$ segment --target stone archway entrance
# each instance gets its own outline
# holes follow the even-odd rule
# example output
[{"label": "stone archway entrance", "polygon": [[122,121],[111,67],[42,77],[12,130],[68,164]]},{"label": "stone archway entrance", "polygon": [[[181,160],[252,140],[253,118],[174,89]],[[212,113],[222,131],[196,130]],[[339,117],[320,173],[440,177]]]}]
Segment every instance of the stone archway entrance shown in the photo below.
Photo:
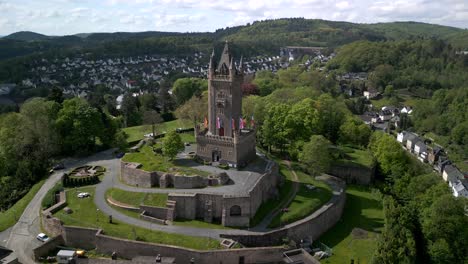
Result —
[{"label": "stone archway entrance", "polygon": [[242,211],[240,206],[236,205],[235,205],[231,207],[230,210],[230,216],[241,216]]},{"label": "stone archway entrance", "polygon": [[215,162],[219,162],[221,158],[221,151],[217,150],[214,150],[212,153],[212,161]]}]

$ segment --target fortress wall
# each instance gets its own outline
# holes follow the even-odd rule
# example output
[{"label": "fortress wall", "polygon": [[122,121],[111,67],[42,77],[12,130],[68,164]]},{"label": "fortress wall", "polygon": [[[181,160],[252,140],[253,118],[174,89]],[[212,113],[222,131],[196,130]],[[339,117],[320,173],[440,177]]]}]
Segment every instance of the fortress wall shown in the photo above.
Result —
[{"label": "fortress wall", "polygon": [[98,253],[107,254],[111,254],[116,251],[118,257],[129,258],[133,258],[137,256],[153,256],[157,254],[166,257],[175,257],[177,263],[189,263],[191,258],[195,258],[195,263],[212,263],[235,264],[240,263],[240,258],[244,256],[244,263],[282,263],[282,252],[285,250],[281,247],[257,248],[229,249],[230,250],[219,250],[203,251],[174,246],[136,241],[127,240],[108,236],[100,232],[96,236],[96,248]]},{"label": "fortress wall", "polygon": [[155,218],[162,219],[166,219],[168,212],[169,208],[162,207],[148,206],[144,205],[140,205],[140,211],[145,211],[147,215]]},{"label": "fortress wall", "polygon": [[196,218],[198,218],[202,219],[205,217],[207,206],[207,202],[211,200],[211,206],[212,214],[213,218],[219,219],[220,220],[222,216],[223,203],[223,199],[222,195],[211,194],[207,194],[199,193],[197,196],[196,209],[197,213],[196,214]]},{"label": "fortress wall", "polygon": [[247,246],[269,246],[278,245],[282,243],[283,238],[289,237],[290,238],[297,242],[303,239],[308,238],[317,239],[337,223],[341,218],[346,200],[346,194],[344,190],[337,196],[335,196],[323,207],[309,216],[303,219],[285,226],[285,227],[272,231],[260,234],[238,235],[221,234],[220,237],[229,238],[239,242]]},{"label": "fortress wall", "polygon": [[63,228],[61,220],[52,216],[50,213],[45,213],[47,214],[42,213],[41,218],[41,220],[42,226],[45,232],[52,236],[57,236],[63,233]]},{"label": "fortress wall", "polygon": [[197,194],[191,193],[192,194],[170,193],[168,196],[168,200],[171,200],[176,202],[176,213],[177,217],[187,219],[195,219],[196,217],[197,209],[196,204],[197,206]]},{"label": "fortress wall", "polygon": [[329,174],[340,178],[344,180],[349,184],[355,184],[368,185],[373,182],[375,174],[375,168],[366,168],[358,166],[346,165],[339,164],[335,164],[329,169]]},{"label": "fortress wall", "polygon": [[196,175],[197,176],[182,176],[174,175],[173,178],[173,182],[174,188],[181,189],[202,188],[208,186],[208,179],[204,177]]},{"label": "fortress wall", "polygon": [[121,162],[121,177],[122,181],[130,185],[134,185],[135,186],[148,188],[153,187],[159,185],[159,177],[158,172],[150,172],[130,167],[129,164],[132,164],[122,161]]},{"label": "fortress wall", "polygon": [[[251,216],[252,217],[250,208],[251,206],[251,200],[249,196],[241,197],[223,196],[223,213],[222,224],[225,226],[241,226],[248,227]],[[231,209],[235,206],[240,207],[241,211],[241,215],[231,215]]]},{"label": "fortress wall", "polygon": [[90,250],[95,248],[96,242],[96,234],[98,231],[97,229],[80,227],[68,226],[63,226],[64,229],[63,236],[67,246],[79,248],[82,248],[86,250]]}]

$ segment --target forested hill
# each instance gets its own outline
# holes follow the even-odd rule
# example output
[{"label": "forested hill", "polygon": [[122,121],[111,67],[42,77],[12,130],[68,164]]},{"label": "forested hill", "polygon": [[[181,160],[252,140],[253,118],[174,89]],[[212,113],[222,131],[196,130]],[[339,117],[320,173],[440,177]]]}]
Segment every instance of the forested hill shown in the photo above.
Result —
[{"label": "forested hill", "polygon": [[52,37],[30,32],[19,32],[0,39],[0,59],[26,55],[39,52],[50,52],[57,54],[58,49],[62,54],[71,51],[80,50],[97,54],[104,52],[108,54],[113,53],[118,56],[123,55],[135,55],[139,52],[169,54],[177,54],[191,52],[196,50],[209,51],[213,45],[221,43],[226,39],[233,40],[245,56],[262,53],[274,54],[278,52],[279,47],[291,45],[318,46],[334,47],[360,40],[378,41],[423,38],[438,38],[452,42],[455,47],[468,48],[468,42],[462,40],[468,39],[468,31],[462,29],[437,25],[413,22],[404,22],[369,24],[361,24],[313,19],[294,18],[259,21],[242,26],[219,29],[214,32],[190,33],[162,32],[152,31],[131,33],[127,32],[107,33],[88,33],[59,37]]}]

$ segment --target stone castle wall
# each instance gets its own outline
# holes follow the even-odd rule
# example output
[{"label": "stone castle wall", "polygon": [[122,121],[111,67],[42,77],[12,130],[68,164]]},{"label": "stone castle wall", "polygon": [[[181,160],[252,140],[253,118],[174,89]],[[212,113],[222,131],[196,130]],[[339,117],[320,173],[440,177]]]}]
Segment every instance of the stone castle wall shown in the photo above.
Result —
[{"label": "stone castle wall", "polygon": [[73,227],[65,226],[62,235],[52,239],[48,244],[43,244],[32,250],[36,259],[48,253],[48,249],[60,245],[64,245],[70,247],[78,247],[86,249],[96,249],[97,253],[110,255],[115,251],[118,257],[126,258],[130,259],[139,256],[156,256],[158,253],[165,257],[174,257],[177,263],[189,263],[190,259],[194,258],[196,263],[212,263],[235,264],[239,263],[242,257],[245,263],[282,263],[284,247],[264,247],[233,249],[217,250],[197,250],[168,245],[144,242],[129,240],[108,236],[101,230],[78,227]]},{"label": "stone castle wall", "polygon": [[165,245],[133,241],[111,237],[100,232],[96,234],[97,240],[96,246],[97,252],[104,254],[111,254],[116,251],[118,257],[131,258],[138,256],[145,256],[159,254],[163,256],[176,258],[176,263],[189,263],[191,258],[195,258],[195,263],[211,263],[238,264],[242,256],[244,259],[244,263],[281,263],[282,259],[282,252],[285,250],[281,247],[253,248],[204,251],[195,250],[174,246]]},{"label": "stone castle wall", "polygon": [[135,163],[125,162],[121,161],[121,180],[126,183],[130,185],[147,188],[153,187],[159,184],[159,176],[157,172],[150,172],[140,169],[134,167]]},{"label": "stone castle wall", "polygon": [[365,168],[361,166],[334,164],[330,169],[328,173],[334,176],[338,177],[342,179],[349,184],[356,184],[367,185],[371,184],[374,180],[375,174],[375,167],[371,168]]},{"label": "stone castle wall", "polygon": [[222,234],[221,237],[233,239],[247,246],[272,246],[281,244],[286,237],[290,238],[297,242],[302,239],[309,238],[315,240],[336,224],[341,218],[346,200],[346,194],[343,188],[338,196],[334,196],[328,203],[309,216],[303,219],[290,224],[282,228],[272,231],[264,233],[256,234],[238,235]]}]

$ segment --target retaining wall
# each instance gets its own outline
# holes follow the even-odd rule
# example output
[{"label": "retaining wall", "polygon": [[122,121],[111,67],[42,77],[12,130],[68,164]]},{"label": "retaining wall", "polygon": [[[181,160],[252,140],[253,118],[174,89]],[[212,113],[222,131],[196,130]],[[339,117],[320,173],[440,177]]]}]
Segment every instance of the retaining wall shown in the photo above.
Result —
[{"label": "retaining wall", "polygon": [[375,167],[369,168],[365,168],[360,166],[348,164],[334,164],[330,169],[328,173],[339,178],[343,179],[346,183],[351,184],[356,184],[367,185],[371,184],[374,180],[375,172]]},{"label": "retaining wall", "polygon": [[159,177],[157,172],[150,172],[140,169],[134,167],[136,163],[125,162],[121,161],[121,180],[126,183],[135,186],[149,188],[155,186],[159,183]]},{"label": "retaining wall", "polygon": [[[39,261],[39,258],[46,255],[50,252],[54,250],[59,246],[64,246],[65,242],[62,236],[58,235],[50,239],[39,246],[33,249],[33,254],[34,260]],[[0,262],[1,263],[3,263],[4,262]]]},{"label": "retaining wall", "polygon": [[95,248],[96,241],[96,237],[97,229],[80,227],[70,226],[63,226],[63,234],[62,234],[67,245],[72,247],[81,248],[88,250]]},{"label": "retaining wall", "polygon": [[315,240],[336,224],[341,218],[346,200],[346,195],[343,184],[343,188],[339,195],[333,196],[331,200],[326,204],[309,216],[303,219],[290,224],[282,228],[272,231],[264,233],[243,235],[239,235],[221,234],[220,237],[229,238],[239,242],[247,246],[271,246],[281,244],[283,239],[287,237],[297,242],[302,239],[309,238]]},{"label": "retaining wall", "polygon": [[96,236],[96,246],[97,252],[105,254],[110,254],[115,251],[119,257],[128,258],[132,258],[138,256],[149,256],[157,254],[161,254],[162,256],[175,257],[177,263],[189,263],[191,258],[195,258],[195,263],[212,263],[235,264],[240,263],[240,258],[244,257],[244,263],[281,263],[282,257],[283,247],[252,248],[221,250],[203,251],[195,250],[173,246],[134,241],[111,237],[99,232]]}]

